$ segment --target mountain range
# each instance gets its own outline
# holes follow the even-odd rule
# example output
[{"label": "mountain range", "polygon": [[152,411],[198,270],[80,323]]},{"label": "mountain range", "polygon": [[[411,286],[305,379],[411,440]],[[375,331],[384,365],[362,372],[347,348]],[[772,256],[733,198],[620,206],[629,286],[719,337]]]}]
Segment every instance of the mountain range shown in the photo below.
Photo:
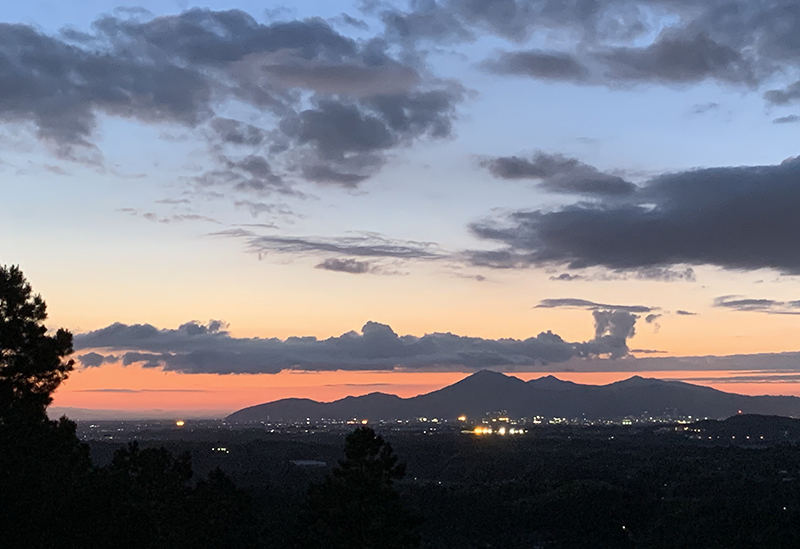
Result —
[{"label": "mountain range", "polygon": [[496,372],[483,370],[471,375],[456,383],[433,392],[409,398],[378,392],[356,397],[348,397],[328,403],[307,399],[289,398],[244,408],[229,415],[226,420],[233,422],[291,422],[304,420],[365,418],[371,420],[411,419],[420,417],[450,419],[465,415],[470,419],[479,419],[490,413],[502,412],[513,418],[541,416],[548,417],[599,419],[650,416],[691,416],[695,418],[725,418],[740,413],[800,417],[800,398],[791,396],[748,396],[724,392],[711,388],[678,381],[667,381],[636,376],[606,385],[584,385],[548,376],[528,381]]}]

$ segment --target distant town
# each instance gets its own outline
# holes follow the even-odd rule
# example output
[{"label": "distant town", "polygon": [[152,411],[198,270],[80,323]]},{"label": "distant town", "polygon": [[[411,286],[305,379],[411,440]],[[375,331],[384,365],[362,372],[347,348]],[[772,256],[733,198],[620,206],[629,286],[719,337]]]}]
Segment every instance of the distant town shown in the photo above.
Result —
[{"label": "distant town", "polygon": [[[290,422],[234,422],[222,419],[130,420],[115,421],[105,420],[78,422],[77,434],[82,440],[124,443],[136,440],[185,440],[213,438],[214,433],[223,438],[243,434],[255,437],[274,435],[283,436],[297,436],[321,434],[341,434],[350,432],[357,426],[370,426],[381,432],[425,435],[506,436],[535,436],[553,432],[558,428],[611,429],[632,434],[638,433],[645,429],[662,433],[671,432],[696,440],[720,440],[720,435],[707,433],[710,425],[723,424],[727,422],[689,416],[654,416],[648,415],[610,419],[596,419],[534,416],[529,418],[511,418],[502,411],[473,420],[464,415],[454,418],[419,418],[371,421],[367,418],[305,420]],[[739,443],[764,441],[766,436],[749,422],[746,431],[739,433]],[[773,420],[800,424],[800,420],[785,418],[770,418]],[[725,442],[736,442],[737,433],[721,439]],[[742,419],[764,417],[760,416],[739,415]]]}]

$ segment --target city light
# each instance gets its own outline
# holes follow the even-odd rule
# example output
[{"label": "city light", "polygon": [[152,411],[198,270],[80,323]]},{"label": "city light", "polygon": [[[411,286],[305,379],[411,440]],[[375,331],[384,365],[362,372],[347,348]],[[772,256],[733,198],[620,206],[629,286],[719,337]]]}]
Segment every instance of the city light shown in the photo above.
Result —
[{"label": "city light", "polygon": [[178,427],[182,427],[185,425],[185,421],[183,420],[177,420],[175,424]]},{"label": "city light", "polygon": [[495,430],[491,427],[483,425],[475,426],[472,431],[463,431],[477,435],[489,435],[494,434],[503,436],[507,434],[510,435],[520,435],[528,432],[524,429],[520,428],[507,428],[504,426]]}]

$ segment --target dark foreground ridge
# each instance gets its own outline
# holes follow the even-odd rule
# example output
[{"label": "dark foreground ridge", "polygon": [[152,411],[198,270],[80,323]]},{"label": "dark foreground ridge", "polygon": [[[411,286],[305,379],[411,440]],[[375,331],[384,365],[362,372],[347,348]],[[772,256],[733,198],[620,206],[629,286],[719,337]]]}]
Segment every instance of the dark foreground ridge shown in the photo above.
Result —
[{"label": "dark foreground ridge", "polygon": [[547,417],[580,418],[591,420],[649,416],[656,417],[726,418],[740,413],[795,417],[800,417],[800,398],[789,396],[744,396],[683,382],[635,377],[603,386],[585,385],[565,381],[549,376],[525,382],[515,377],[491,371],[480,371],[454,384],[433,392],[406,399],[383,393],[373,393],[358,397],[349,397],[328,403],[304,399],[284,399],[242,409],[229,415],[227,420],[232,422],[293,421],[328,419],[368,418],[372,420],[387,420],[425,417],[453,419],[461,415],[476,417],[501,410],[515,418],[542,416]]}]

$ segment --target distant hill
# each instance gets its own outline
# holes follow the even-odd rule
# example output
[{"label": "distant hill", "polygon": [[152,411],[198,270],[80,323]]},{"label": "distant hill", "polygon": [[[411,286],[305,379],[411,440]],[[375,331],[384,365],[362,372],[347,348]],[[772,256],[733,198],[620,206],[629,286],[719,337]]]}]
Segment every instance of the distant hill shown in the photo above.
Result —
[{"label": "distant hill", "polygon": [[64,416],[76,421],[112,421],[157,420],[194,419],[208,419],[219,418],[223,415],[217,410],[161,410],[157,409],[135,410],[93,409],[52,406],[46,410],[49,418],[54,420]]},{"label": "distant hill", "polygon": [[639,376],[602,386],[586,385],[563,381],[551,376],[525,382],[515,377],[491,371],[480,371],[454,384],[433,392],[406,399],[383,393],[376,393],[324,403],[306,399],[285,399],[245,408],[229,415],[227,419],[234,422],[287,421],[364,418],[372,420],[386,420],[424,417],[439,418],[455,418],[463,414],[473,419],[482,417],[487,413],[505,411],[509,416],[518,418],[535,416],[596,419],[646,415],[655,416],[673,415],[703,418],[726,418],[738,413],[800,417],[800,398],[784,396],[749,396],[727,393],[710,388],[682,382],[643,378]]}]

